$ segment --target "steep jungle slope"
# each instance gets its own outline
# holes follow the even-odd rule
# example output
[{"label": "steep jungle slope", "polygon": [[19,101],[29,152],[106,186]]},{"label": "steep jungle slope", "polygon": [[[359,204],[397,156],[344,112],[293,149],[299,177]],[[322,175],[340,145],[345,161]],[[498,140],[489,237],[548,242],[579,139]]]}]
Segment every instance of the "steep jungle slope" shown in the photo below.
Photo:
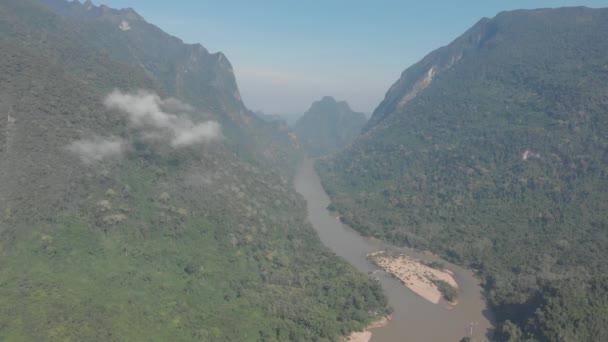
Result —
[{"label": "steep jungle slope", "polygon": [[295,141],[295,137],[286,127],[279,130],[260,119],[245,107],[241,97],[231,63],[222,52],[211,53],[200,44],[186,44],[180,39],[164,32],[153,24],[149,23],[134,10],[130,8],[117,10],[104,5],[96,6],[90,0],[82,4],[77,1],[55,0],[40,0],[41,4],[53,11],[78,28],[79,36],[90,49],[142,70],[155,79],[166,95],[176,97],[198,108],[208,115],[213,116],[222,124],[224,135],[230,138],[224,143],[242,158],[260,165],[274,165],[277,172],[288,171],[292,173],[301,154]]},{"label": "steep jungle slope", "polygon": [[[166,90],[161,80],[147,70],[100,52],[80,22],[55,14],[34,0],[11,0],[0,2],[0,261],[0,340],[90,340],[123,341],[127,340],[328,341],[366,325],[374,317],[384,312],[386,304],[379,285],[325,249],[306,220],[304,202],[291,188],[288,171],[279,169],[281,159],[266,166],[254,163],[235,150],[226,126],[235,119],[223,111],[213,112]],[[199,88],[201,97],[208,95],[205,87]],[[264,153],[255,144],[252,153]],[[266,158],[272,162],[277,156],[270,153]]]},{"label": "steep jungle slope", "polygon": [[489,291],[489,299],[501,323],[501,338],[563,341],[608,340],[608,298],[602,281],[608,273],[608,146],[608,10],[578,7],[504,12],[491,19],[483,19],[452,43],[433,52],[405,71],[387,93],[357,141],[349,148],[316,164],[323,183],[344,220],[362,233],[396,243],[438,252],[452,260],[480,270]]}]

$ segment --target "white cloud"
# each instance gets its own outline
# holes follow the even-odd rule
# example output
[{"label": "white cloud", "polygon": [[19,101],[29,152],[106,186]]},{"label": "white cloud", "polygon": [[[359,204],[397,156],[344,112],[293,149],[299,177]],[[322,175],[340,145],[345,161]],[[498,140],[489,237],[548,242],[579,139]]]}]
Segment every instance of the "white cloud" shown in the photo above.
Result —
[{"label": "white cloud", "polygon": [[86,139],[75,141],[66,147],[68,151],[78,156],[84,164],[92,164],[108,158],[117,158],[121,157],[125,149],[125,143],[122,139],[114,137],[105,138],[96,136],[91,139]]},{"label": "white cloud", "polygon": [[214,121],[210,121],[192,126],[181,127],[175,131],[175,135],[171,141],[171,145],[174,147],[178,147],[187,146],[201,142],[207,142],[216,139],[220,133],[220,125]]},{"label": "white cloud", "polygon": [[194,110],[192,107],[174,98],[162,99],[157,95],[146,91],[139,91],[135,93],[125,93],[115,90],[107,96],[104,102],[108,108],[118,110],[128,117],[132,127],[144,129],[144,136],[149,137],[168,139],[171,146],[177,148],[218,140],[221,136],[221,128],[218,122],[212,121],[194,123],[189,117]]}]

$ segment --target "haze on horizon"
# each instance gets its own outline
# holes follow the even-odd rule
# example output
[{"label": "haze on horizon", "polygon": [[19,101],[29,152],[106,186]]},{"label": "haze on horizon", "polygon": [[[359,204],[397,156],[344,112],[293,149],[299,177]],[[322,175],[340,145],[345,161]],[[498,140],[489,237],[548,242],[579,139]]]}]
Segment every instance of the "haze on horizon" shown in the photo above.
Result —
[{"label": "haze on horizon", "polygon": [[311,103],[325,95],[348,101],[354,111],[371,113],[383,98],[387,89],[397,80],[402,71],[435,49],[447,44],[483,17],[492,17],[504,10],[531,8],[573,6],[603,7],[607,2],[600,0],[561,0],[469,1],[465,7],[461,3],[445,0],[417,1],[404,2],[395,0],[378,2],[336,0],[329,2],[291,2],[272,0],[265,2],[264,6],[243,0],[224,2],[184,0],[169,8],[161,0],[96,0],[95,5],[105,4],[117,8],[132,7],[148,21],[189,43],[200,43],[211,52],[222,51],[233,65],[242,97],[250,109],[276,114],[303,113],[310,107]]}]

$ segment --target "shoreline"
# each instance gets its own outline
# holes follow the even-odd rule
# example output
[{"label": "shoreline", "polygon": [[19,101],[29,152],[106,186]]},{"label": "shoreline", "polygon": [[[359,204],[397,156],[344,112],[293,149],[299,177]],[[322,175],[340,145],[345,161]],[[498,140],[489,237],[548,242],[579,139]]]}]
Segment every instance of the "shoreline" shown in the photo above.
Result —
[{"label": "shoreline", "polygon": [[[475,331],[475,340],[484,341],[488,340],[484,333],[494,329],[484,290],[480,284],[481,280],[471,269],[450,262],[426,250],[393,245],[387,241],[364,235],[341,221],[341,212],[328,210],[331,201],[321,185],[312,160],[306,159],[300,167],[294,181],[294,188],[307,200],[307,216],[323,243],[335,253],[345,259],[363,273],[371,273],[381,284],[389,305],[394,311],[390,324],[370,331],[361,326],[359,334],[355,332],[342,335],[337,340],[341,342],[357,342],[402,340],[404,336],[417,341],[451,340],[456,336],[462,336],[462,327],[468,327],[471,322],[478,322]],[[378,251],[388,251],[391,256],[405,254],[419,260],[424,264],[442,269],[446,266],[452,271],[460,287],[459,294],[459,304],[450,309],[448,302],[440,299],[440,305],[434,305],[409,289],[404,289],[403,285],[395,282],[395,276],[387,277],[388,273],[373,263],[368,255]],[[414,314],[419,309],[431,316]],[[370,319],[379,319],[383,316],[375,316]]]},{"label": "shoreline", "polygon": [[351,333],[350,335],[342,338],[340,342],[369,342],[373,334],[372,329],[380,328],[384,327],[388,325],[392,319],[392,316],[384,316],[377,320],[369,324],[363,331],[359,332],[356,331]]},{"label": "shoreline", "polygon": [[397,278],[407,287],[415,293],[426,300],[434,304],[439,304],[442,299],[446,301],[449,308],[454,308],[458,303],[458,299],[447,300],[444,294],[440,289],[438,282],[444,283],[452,287],[456,292],[460,289],[453,277],[453,272],[446,269],[442,270],[430,267],[417,259],[403,254],[395,255],[391,255],[384,251],[367,254],[371,261],[383,270]]}]

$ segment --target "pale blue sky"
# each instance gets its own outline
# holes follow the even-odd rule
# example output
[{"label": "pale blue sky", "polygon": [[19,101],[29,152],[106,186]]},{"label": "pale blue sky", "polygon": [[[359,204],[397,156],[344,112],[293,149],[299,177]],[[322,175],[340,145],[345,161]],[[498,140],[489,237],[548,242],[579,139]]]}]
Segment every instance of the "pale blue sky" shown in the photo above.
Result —
[{"label": "pale blue sky", "polygon": [[347,100],[356,111],[372,112],[382,99],[385,93],[403,70],[433,50],[450,42],[483,17],[492,17],[501,11],[522,8],[575,6],[608,7],[608,0],[478,0],[464,1],[444,0],[402,1],[392,0],[268,0],[264,1],[244,0],[174,0],[94,0],[96,5],[105,4],[115,8],[132,7],[148,21],[189,43],[200,43],[212,52],[221,51],[226,54],[233,65],[244,101],[250,109],[274,113],[296,113],[306,111],[312,102],[325,95],[331,95],[340,100]]}]

